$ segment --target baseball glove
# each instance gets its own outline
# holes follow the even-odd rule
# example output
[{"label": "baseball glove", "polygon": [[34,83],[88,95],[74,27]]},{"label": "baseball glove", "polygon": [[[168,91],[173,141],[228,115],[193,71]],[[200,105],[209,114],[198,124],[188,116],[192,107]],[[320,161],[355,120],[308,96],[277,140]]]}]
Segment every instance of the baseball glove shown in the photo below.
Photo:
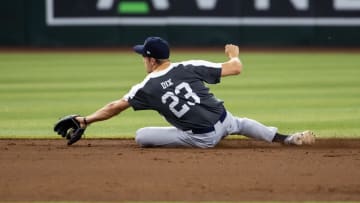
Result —
[{"label": "baseball glove", "polygon": [[56,123],[54,127],[54,131],[57,132],[58,135],[60,135],[68,140],[68,141],[67,145],[71,145],[80,140],[85,131],[85,128],[81,128],[79,121],[78,122],[75,118],[79,116],[80,115],[69,115],[62,118]]}]

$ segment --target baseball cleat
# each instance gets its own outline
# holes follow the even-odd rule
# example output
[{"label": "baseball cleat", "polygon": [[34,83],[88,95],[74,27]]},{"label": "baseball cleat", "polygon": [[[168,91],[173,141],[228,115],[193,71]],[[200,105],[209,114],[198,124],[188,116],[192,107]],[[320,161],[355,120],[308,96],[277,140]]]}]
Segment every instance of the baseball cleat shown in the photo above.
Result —
[{"label": "baseball cleat", "polygon": [[294,134],[290,136],[285,139],[284,143],[290,145],[311,145],[315,143],[315,136],[313,132],[309,131],[305,131],[303,132],[299,132]]}]

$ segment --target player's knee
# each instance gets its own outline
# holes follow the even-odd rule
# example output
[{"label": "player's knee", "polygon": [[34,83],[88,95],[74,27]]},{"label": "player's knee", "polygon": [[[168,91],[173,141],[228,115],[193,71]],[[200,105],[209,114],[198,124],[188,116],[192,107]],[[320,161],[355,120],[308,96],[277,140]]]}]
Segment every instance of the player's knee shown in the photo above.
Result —
[{"label": "player's knee", "polygon": [[142,127],[140,130],[139,128],[136,132],[135,140],[138,145],[142,146],[144,142],[145,138],[143,131],[144,131]]},{"label": "player's knee", "polygon": [[135,140],[137,144],[141,147],[149,147],[152,145],[149,142],[149,136],[146,135],[148,134],[146,128],[141,128],[136,131],[136,135]]}]

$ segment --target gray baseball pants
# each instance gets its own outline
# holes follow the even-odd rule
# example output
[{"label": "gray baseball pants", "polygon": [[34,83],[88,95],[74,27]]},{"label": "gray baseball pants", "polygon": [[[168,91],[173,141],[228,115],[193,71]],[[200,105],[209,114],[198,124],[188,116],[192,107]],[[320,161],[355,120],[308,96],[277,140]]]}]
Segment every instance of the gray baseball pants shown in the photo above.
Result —
[{"label": "gray baseball pants", "polygon": [[277,132],[277,128],[273,127],[268,127],[252,119],[235,117],[228,110],[224,121],[218,121],[214,126],[214,130],[210,132],[199,134],[195,133],[190,130],[186,131],[181,130],[174,127],[147,127],[139,129],[136,133],[136,142],[142,147],[191,147],[208,148],[216,146],[220,141],[222,139],[228,135],[234,134],[239,135],[243,135],[247,137],[271,142]]}]

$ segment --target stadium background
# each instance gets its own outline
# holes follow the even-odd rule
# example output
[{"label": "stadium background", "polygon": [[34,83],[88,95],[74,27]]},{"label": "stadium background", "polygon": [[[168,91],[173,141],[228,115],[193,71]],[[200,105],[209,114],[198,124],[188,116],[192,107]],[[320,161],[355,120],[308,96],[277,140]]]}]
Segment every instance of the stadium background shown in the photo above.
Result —
[{"label": "stadium background", "polygon": [[81,47],[102,46],[109,47],[130,46],[149,35],[158,35],[168,39],[174,46],[218,46],[230,42],[245,46],[259,46],[263,47],[288,46],[354,47],[360,45],[360,2],[355,0],[240,0],[187,0],[183,1],[167,0],[46,0],[39,1],[32,0],[6,0],[1,2],[0,11],[0,46],[53,47],[67,47],[72,46]]}]

